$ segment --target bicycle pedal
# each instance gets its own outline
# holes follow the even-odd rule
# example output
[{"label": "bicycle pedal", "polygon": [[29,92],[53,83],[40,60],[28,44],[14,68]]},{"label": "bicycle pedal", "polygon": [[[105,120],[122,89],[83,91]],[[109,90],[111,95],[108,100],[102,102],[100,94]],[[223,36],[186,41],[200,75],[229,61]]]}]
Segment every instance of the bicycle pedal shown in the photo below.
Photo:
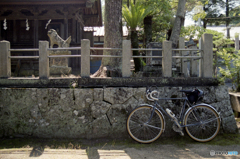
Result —
[{"label": "bicycle pedal", "polygon": [[181,130],[181,132],[179,132],[181,136],[184,136],[184,134]]}]

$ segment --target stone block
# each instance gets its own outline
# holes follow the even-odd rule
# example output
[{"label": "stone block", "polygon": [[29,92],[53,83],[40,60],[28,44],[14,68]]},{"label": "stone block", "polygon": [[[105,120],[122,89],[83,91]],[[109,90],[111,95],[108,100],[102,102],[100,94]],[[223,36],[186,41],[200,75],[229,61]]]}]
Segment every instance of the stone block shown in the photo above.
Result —
[{"label": "stone block", "polygon": [[94,88],[94,101],[102,101],[103,99],[104,94],[103,96],[104,93],[104,90],[101,88]]},{"label": "stone block", "polygon": [[222,125],[224,133],[237,133],[238,131],[238,130],[234,116],[235,115],[231,115],[231,116],[224,118],[222,118]]},{"label": "stone block", "polygon": [[94,118],[98,118],[104,115],[106,115],[107,112],[111,106],[112,105],[103,101],[95,101],[89,106],[91,107],[92,117]]},{"label": "stone block", "polygon": [[74,89],[74,92],[75,104],[71,106],[73,108],[79,110],[81,110],[90,106],[90,105],[93,101],[93,89]]},{"label": "stone block", "polygon": [[131,96],[133,96],[134,93],[133,88],[124,88],[126,87],[116,88],[113,87],[109,88],[105,88],[104,91],[104,100],[112,104],[121,104],[128,100]]},{"label": "stone block", "polygon": [[109,136],[111,130],[111,127],[107,117],[106,115],[101,116],[103,117],[98,118],[92,122],[92,131],[91,135],[94,139],[95,138],[110,137]]}]

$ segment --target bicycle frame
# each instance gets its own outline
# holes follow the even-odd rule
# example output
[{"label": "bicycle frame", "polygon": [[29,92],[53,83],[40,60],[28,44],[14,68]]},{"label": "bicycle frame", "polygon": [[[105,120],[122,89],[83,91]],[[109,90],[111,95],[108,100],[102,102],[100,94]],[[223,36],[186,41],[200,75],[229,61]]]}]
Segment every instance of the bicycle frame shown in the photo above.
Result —
[{"label": "bicycle frame", "polygon": [[[170,118],[173,123],[172,128],[174,131],[180,133],[183,137],[184,133],[184,129],[189,136],[194,140],[200,142],[207,142],[211,140],[216,136],[220,129],[221,125],[221,119],[220,115],[214,107],[210,105],[203,103],[200,104],[192,103],[192,101],[198,101],[203,98],[204,95],[202,90],[195,89],[194,91],[189,90],[185,90],[179,91],[185,93],[185,96],[178,97],[172,98],[159,98],[160,92],[154,90],[148,89],[146,92],[146,98],[154,103],[150,104],[142,104],[134,109],[129,115],[127,119],[127,130],[130,136],[136,141],[142,143],[150,143],[158,139],[160,135],[164,132],[167,124],[165,118]],[[173,100],[177,101],[177,103],[172,103],[179,105],[177,111],[175,115],[164,102],[160,102],[165,99],[168,104],[168,100]],[[174,107],[171,102],[171,107],[170,109]],[[188,96],[192,94],[194,96]],[[190,102],[188,98],[190,98]]]},{"label": "bicycle frame", "polygon": [[[146,123],[147,125],[151,120],[155,111],[155,109],[158,109],[163,116],[162,111],[168,118],[173,119],[164,109],[159,103],[159,100],[184,100],[184,104],[182,106],[180,114],[180,119],[177,124],[175,120],[174,119],[175,124],[180,125],[180,127],[186,127],[191,126],[200,125],[202,124],[200,119],[197,113],[195,114],[194,114],[197,119],[198,120],[201,122],[194,124],[184,125],[182,124],[186,114],[188,114],[186,113],[192,109],[194,109],[195,106],[199,106],[197,105],[193,105],[193,107],[189,101],[188,101],[187,97],[184,97],[180,98],[158,98],[158,101],[155,100],[154,105],[148,105],[151,106],[153,109],[151,115],[149,119]],[[218,114],[221,121],[220,115],[216,110],[215,108],[209,105],[203,103],[200,105],[204,105],[207,106],[211,108],[218,113]],[[187,104],[189,107],[189,108],[185,114],[184,114],[186,107]],[[140,105],[144,105],[146,104],[142,104]],[[210,120],[209,122],[211,122]]]}]

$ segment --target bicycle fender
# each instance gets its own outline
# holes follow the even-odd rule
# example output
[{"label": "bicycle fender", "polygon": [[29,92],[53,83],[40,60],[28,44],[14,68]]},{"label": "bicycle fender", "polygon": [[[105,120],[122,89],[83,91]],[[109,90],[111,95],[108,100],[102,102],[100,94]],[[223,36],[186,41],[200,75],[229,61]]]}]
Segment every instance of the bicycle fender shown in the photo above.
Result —
[{"label": "bicycle fender", "polygon": [[198,104],[191,107],[187,110],[185,114],[183,119],[185,119],[187,113],[191,110],[198,106],[202,105],[210,108],[215,111],[218,115],[220,119],[220,123],[221,121],[220,112],[216,112],[218,111],[212,106],[205,103],[200,103],[202,104]]},{"label": "bicycle fender", "polygon": [[[162,115],[164,124],[163,133],[165,131],[165,127],[166,123],[165,120],[163,113],[156,107],[154,108]],[[149,106],[153,108],[155,107],[153,105],[145,104],[140,104],[140,106]]]}]

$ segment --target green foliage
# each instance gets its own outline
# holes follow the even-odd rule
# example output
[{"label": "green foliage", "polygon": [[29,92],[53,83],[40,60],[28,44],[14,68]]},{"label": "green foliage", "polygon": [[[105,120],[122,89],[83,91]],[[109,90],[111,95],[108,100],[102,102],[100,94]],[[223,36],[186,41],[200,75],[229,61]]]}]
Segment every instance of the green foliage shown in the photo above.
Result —
[{"label": "green foliage", "polygon": [[240,6],[236,7],[230,11],[229,15],[231,16],[229,17],[233,17],[231,23],[232,24],[238,26],[240,26]]},{"label": "green foliage", "polygon": [[[227,0],[229,1],[223,0],[201,0],[196,2],[197,6],[198,7],[195,7],[193,18],[194,20],[198,20],[196,19],[201,18],[205,23],[205,28],[207,23],[210,24],[218,25],[223,24],[230,24],[228,23],[236,24],[240,22],[239,20],[240,18],[239,17],[237,18],[238,13],[239,15],[239,7],[236,7],[236,0]],[[204,8],[202,9],[196,9],[198,8]],[[222,12],[224,11],[225,13]],[[225,18],[228,17],[230,18]]]},{"label": "green foliage", "polygon": [[142,23],[144,18],[149,14],[152,12],[149,7],[141,5],[138,1],[135,5],[131,0],[130,4],[130,8],[129,9],[127,5],[123,5],[123,8],[122,13],[125,20],[132,31],[135,31],[137,27],[138,26]]},{"label": "green foliage", "polygon": [[188,39],[189,41],[190,37],[191,37],[195,38],[200,39],[201,36],[206,33],[208,34],[212,34],[213,36],[213,42],[215,50],[222,50],[224,48],[229,52],[233,52],[234,50],[234,49],[230,47],[228,49],[228,45],[234,44],[234,42],[232,40],[225,38],[224,34],[220,32],[214,30],[206,29],[205,29],[202,27],[191,25],[193,26],[182,27],[180,35],[181,37],[185,37],[187,41]]},{"label": "green foliage", "polygon": [[191,25],[192,26],[182,27],[181,30],[180,35],[181,37],[185,37],[187,41],[188,39],[189,41],[190,37],[197,37],[197,39],[201,39],[199,38],[201,37],[204,32],[205,34],[206,29],[203,28],[203,27]]},{"label": "green foliage", "polygon": [[235,85],[236,87],[236,91],[240,91],[240,50],[237,54],[233,53],[228,53],[226,49],[223,49],[223,50],[216,53],[223,59],[222,64],[226,68],[219,67],[219,71],[221,75],[219,77],[220,81],[225,81],[226,78],[231,79]]},{"label": "green foliage", "polygon": [[[152,12],[148,6],[144,6],[144,5],[138,2],[137,1],[134,5],[132,1],[130,1],[130,5],[129,9],[127,5],[123,5],[123,12],[122,10],[123,16],[124,18],[127,23],[127,24],[131,31],[131,40],[132,46],[133,48],[137,48],[139,47],[138,40],[138,36],[136,31],[137,27],[138,26],[142,23],[144,18]],[[141,59],[137,58],[134,58],[135,69],[135,73],[136,72],[140,71],[141,65],[142,64]],[[139,55],[139,52],[137,51],[133,51],[133,55]]]},{"label": "green foliage", "polygon": [[[171,21],[173,18],[174,12],[171,5],[172,2],[168,0],[136,0],[136,2],[141,4],[144,8],[148,8],[151,11],[148,16],[152,16],[152,41],[163,41],[165,38],[166,40],[166,32],[172,27],[173,23],[171,23]],[[143,31],[139,30],[138,33],[139,40],[143,40],[145,38],[144,35],[144,31],[142,30]],[[127,0],[123,0],[123,5],[126,9],[127,4]],[[140,22],[139,26],[140,28],[144,28],[142,22]],[[134,1],[133,0],[129,0],[130,3]]]},{"label": "green foliage", "polygon": [[224,34],[214,30],[206,29],[206,32],[204,33],[212,34],[213,36],[213,43],[215,48],[217,48],[217,50],[222,50],[222,48],[226,48],[225,49],[229,51],[227,52],[231,52],[235,51],[233,49],[229,47],[230,48],[227,48],[229,44],[230,45],[235,43],[231,40],[224,37]]},{"label": "green foliage", "polygon": [[193,10],[194,14],[192,18],[194,18],[192,19],[196,21],[200,18],[201,19],[204,19],[207,15],[207,14],[203,9],[203,5],[204,5],[207,3],[203,1],[198,1],[198,3],[197,1]]},{"label": "green foliage", "polygon": [[152,41],[162,41],[166,39],[166,33],[173,25],[173,17],[174,13],[172,9],[171,2],[168,0],[145,0],[143,3],[144,6],[148,6],[152,11],[150,15],[153,17],[152,20]]}]

